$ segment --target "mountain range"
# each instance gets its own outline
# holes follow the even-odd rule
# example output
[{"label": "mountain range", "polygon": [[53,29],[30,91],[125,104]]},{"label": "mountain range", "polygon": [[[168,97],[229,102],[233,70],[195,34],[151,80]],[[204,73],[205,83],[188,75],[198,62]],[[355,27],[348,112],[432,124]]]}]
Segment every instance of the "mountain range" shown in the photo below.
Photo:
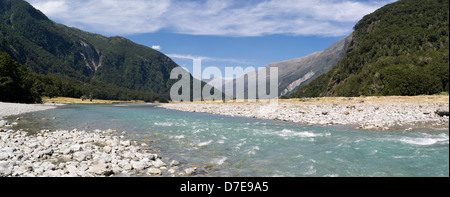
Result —
[{"label": "mountain range", "polygon": [[[306,84],[310,81],[327,72],[335,66],[342,58],[346,51],[348,44],[352,41],[352,36],[350,35],[334,43],[329,47],[323,51],[316,52],[304,57],[278,62],[271,63],[265,67],[268,71],[271,68],[278,68],[278,96],[287,96],[289,95],[302,85]],[[244,81],[244,88],[245,98],[249,98],[247,93],[249,89],[258,89],[257,80],[259,74],[263,74],[260,69],[246,74],[233,80],[229,80],[223,87],[224,92],[231,92],[230,88],[233,87],[236,91],[236,83],[239,79]],[[248,80],[257,82],[253,85],[249,85]],[[266,87],[268,88],[270,84],[267,80]],[[266,77],[270,77],[269,72]],[[233,95],[236,95],[235,90]]]},{"label": "mountain range", "polygon": [[[169,58],[160,52],[118,36],[110,37],[94,34],[53,22],[41,12],[22,0],[0,0],[0,85],[1,91],[0,100],[7,101],[39,102],[38,96],[59,96],[78,97],[85,96],[103,99],[159,101],[168,101],[170,88],[177,80],[170,79],[170,71],[179,66]],[[266,68],[278,67],[278,96],[303,97],[381,95],[408,95],[431,94],[449,91],[449,0],[400,0],[394,3],[389,4],[366,16],[355,25],[353,33],[323,50],[304,57],[268,64]],[[245,92],[259,87],[247,85],[249,80],[256,80],[258,72],[254,71],[228,82],[228,86],[222,86],[223,92],[228,92],[225,88],[231,85],[236,89],[236,81],[242,78],[245,83]],[[23,83],[21,88],[14,83]],[[219,79],[222,84],[228,80]],[[30,94],[22,97],[16,95]],[[191,81],[196,80],[190,75]]]},{"label": "mountain range", "polygon": [[45,96],[69,96],[92,95],[97,98],[104,99],[117,99],[126,100],[137,99],[154,100],[159,98],[168,99],[170,88],[176,81],[170,79],[170,71],[178,65],[165,55],[148,47],[136,44],[122,37],[106,37],[101,35],[90,33],[53,22],[42,13],[23,0],[0,0],[0,50],[10,55],[12,59],[25,66],[33,72],[41,76],[51,77],[50,81],[65,81],[79,90],[75,95],[68,95],[60,91],[50,95],[50,89],[59,89],[54,87],[48,87],[47,81],[37,89]]}]

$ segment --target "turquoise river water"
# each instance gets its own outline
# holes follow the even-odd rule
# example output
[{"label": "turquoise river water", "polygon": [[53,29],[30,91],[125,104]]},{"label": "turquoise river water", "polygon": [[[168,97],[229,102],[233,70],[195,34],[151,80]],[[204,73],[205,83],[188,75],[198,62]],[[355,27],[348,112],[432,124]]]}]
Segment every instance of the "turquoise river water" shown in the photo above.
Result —
[{"label": "turquoise river water", "polygon": [[[73,105],[61,106],[56,109],[22,115],[22,119],[19,128],[31,130],[50,129],[77,129],[91,131],[97,129],[113,129],[127,132],[129,137],[135,140],[150,139],[149,145],[154,149],[160,151],[162,156],[185,162],[189,165],[214,166],[207,176],[262,176],[266,177],[273,176],[314,177],[331,176],[347,177],[352,176],[400,176],[404,177],[449,176],[449,129],[433,130],[422,130],[410,132],[388,131],[381,132],[356,130],[342,126],[307,126],[285,122],[231,117],[199,113],[192,113],[169,110],[146,104],[124,104],[122,105]],[[50,118],[46,122],[41,119]]]}]

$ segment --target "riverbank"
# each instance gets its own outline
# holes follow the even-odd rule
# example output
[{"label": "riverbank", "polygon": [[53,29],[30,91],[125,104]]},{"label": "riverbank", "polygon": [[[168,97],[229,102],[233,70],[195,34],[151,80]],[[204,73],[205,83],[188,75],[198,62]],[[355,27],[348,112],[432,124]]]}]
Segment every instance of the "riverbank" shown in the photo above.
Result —
[{"label": "riverbank", "polygon": [[130,103],[146,103],[143,101],[128,101],[112,100],[92,99],[93,100],[87,99],[85,99],[83,100],[79,98],[60,97],[56,97],[52,98],[44,97],[43,100],[44,103],[67,104],[111,104]]},{"label": "riverbank", "polygon": [[11,123],[1,119],[10,116],[16,116],[24,113],[28,113],[57,108],[52,104],[28,104],[0,103],[0,177],[94,177],[117,176],[190,176],[195,175],[197,169],[193,167],[184,167],[179,161],[166,159],[157,154],[152,153],[148,143],[149,139],[141,142],[129,140],[126,133],[113,130],[94,130],[93,132],[76,130],[59,130],[55,131],[47,130],[42,130],[36,133],[30,133],[23,130],[13,130],[21,121],[20,116],[16,121]]},{"label": "riverbank", "polygon": [[159,155],[150,153],[151,150],[146,143],[139,144],[138,142],[128,140],[124,137],[125,133],[119,133],[114,130],[97,130],[90,132],[75,130],[70,131],[66,130],[53,131],[43,130],[33,136],[24,131],[19,131],[9,130],[0,133],[0,177],[94,177],[117,176],[186,176],[193,175],[196,169],[192,168],[187,168],[182,171],[180,169],[180,162],[174,160],[170,161],[166,161]]},{"label": "riverbank", "polygon": [[11,127],[15,124],[17,124],[17,122],[10,123],[2,119],[9,116],[19,115],[20,114],[33,112],[45,110],[52,109],[56,108],[56,106],[52,104],[24,104],[10,103],[6,103],[0,102],[0,129],[4,127]]},{"label": "riverbank", "polygon": [[262,102],[246,103],[242,102],[236,103],[190,103],[162,104],[161,107],[177,110],[191,112],[209,113],[220,115],[235,116],[261,119],[278,120],[298,123],[308,125],[354,125],[357,129],[374,130],[388,130],[394,127],[407,127],[407,129],[418,128],[448,128],[449,120],[448,116],[441,116],[443,112],[448,114],[449,102],[449,96],[420,96],[416,97],[384,97],[330,98],[310,98],[287,100],[280,100],[280,102],[271,104]]},{"label": "riverbank", "polygon": [[45,110],[52,109],[56,108],[56,106],[52,104],[24,104],[10,103],[6,103],[0,102],[0,119],[3,117],[11,116],[26,113],[32,112]]}]

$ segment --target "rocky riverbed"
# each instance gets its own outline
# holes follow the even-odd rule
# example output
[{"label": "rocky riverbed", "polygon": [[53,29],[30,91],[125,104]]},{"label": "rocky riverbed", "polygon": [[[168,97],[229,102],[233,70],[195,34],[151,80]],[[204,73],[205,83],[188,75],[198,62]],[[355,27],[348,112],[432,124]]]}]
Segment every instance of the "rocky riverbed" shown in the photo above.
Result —
[{"label": "rocky riverbed", "polygon": [[7,130],[0,133],[0,176],[5,177],[89,177],[122,176],[190,176],[195,174],[197,168],[182,168],[183,164],[178,161],[174,160],[169,161],[156,154],[153,154],[147,144],[128,140],[124,137],[125,133],[118,135],[118,131],[110,130],[89,132],[76,130],[63,130],[55,131],[43,130],[34,135],[30,135],[24,131]]},{"label": "rocky riverbed", "polygon": [[96,130],[92,131],[66,130],[43,130],[31,133],[21,130],[13,130],[20,120],[9,122],[1,118],[16,115],[55,108],[55,106],[47,104],[39,105],[32,105],[8,103],[0,103],[0,177],[94,177],[117,176],[192,176],[196,174],[199,167],[188,167],[182,162],[165,158],[153,153],[147,143],[129,140],[126,133],[113,130]]},{"label": "rocky riverbed", "polygon": [[31,112],[53,109],[57,107],[53,104],[24,104],[10,103],[6,103],[0,102],[0,120],[4,117],[22,114]]},{"label": "rocky riverbed", "polygon": [[26,104],[6,103],[0,102],[0,128],[8,127],[12,127],[14,125],[19,123],[15,122],[9,122],[2,119],[5,117],[22,114],[27,113],[44,110],[53,109],[57,107],[51,104]]},{"label": "rocky riverbed", "polygon": [[174,104],[163,104],[160,106],[165,108],[190,112],[197,112],[231,116],[235,116],[262,119],[277,120],[293,122],[309,125],[353,125],[359,129],[374,130],[388,130],[392,127],[403,127],[448,128],[449,120],[448,113],[449,103],[366,103],[362,102],[346,103],[326,103],[314,104],[308,103],[302,104],[285,102],[269,103],[253,102],[255,103],[225,103],[203,104],[178,103]]}]

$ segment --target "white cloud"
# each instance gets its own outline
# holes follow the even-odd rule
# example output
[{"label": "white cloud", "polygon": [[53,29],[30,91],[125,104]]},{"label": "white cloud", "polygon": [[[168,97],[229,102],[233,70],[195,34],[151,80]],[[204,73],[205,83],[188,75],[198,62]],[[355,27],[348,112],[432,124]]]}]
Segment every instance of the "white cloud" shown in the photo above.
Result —
[{"label": "white cloud", "polygon": [[370,13],[382,6],[396,0],[380,0],[368,1],[346,0],[254,0],[250,1],[232,0],[221,1],[213,0],[196,1],[174,0],[131,0],[127,1],[117,0],[83,0],[79,1],[61,0],[27,0],[32,4],[53,19],[65,24],[100,33],[110,34],[125,34],[148,33],[164,30],[177,33],[196,35],[255,36],[278,34],[301,35],[342,36],[350,33],[355,23],[365,15]]},{"label": "white cloud", "polygon": [[200,59],[203,61],[209,61],[222,62],[226,62],[240,64],[248,65],[253,63],[243,60],[227,58],[217,58],[213,57],[197,56],[192,55],[174,54],[165,54],[169,57],[172,58],[183,59],[187,59],[191,60],[196,59]]},{"label": "white cloud", "polygon": [[151,48],[155,50],[161,50],[161,46],[157,45],[153,45]]},{"label": "white cloud", "polygon": [[51,1],[30,1],[36,3],[33,3],[34,7],[40,10],[47,15],[59,15],[67,11],[68,9],[67,5],[65,1],[66,0],[55,0]]},{"label": "white cloud", "polygon": [[207,60],[211,58],[207,57],[197,56],[190,55],[174,54],[166,54],[167,56],[171,58],[186,59],[191,59],[189,60],[198,59]]},{"label": "white cloud", "polygon": [[157,31],[164,27],[164,19],[163,15],[168,9],[171,3],[169,0],[129,0],[125,1],[121,0],[83,0],[79,1],[63,0],[28,0],[30,3],[52,19],[70,26],[74,26],[86,30],[93,31],[110,35],[123,34],[129,34],[151,32]]}]

